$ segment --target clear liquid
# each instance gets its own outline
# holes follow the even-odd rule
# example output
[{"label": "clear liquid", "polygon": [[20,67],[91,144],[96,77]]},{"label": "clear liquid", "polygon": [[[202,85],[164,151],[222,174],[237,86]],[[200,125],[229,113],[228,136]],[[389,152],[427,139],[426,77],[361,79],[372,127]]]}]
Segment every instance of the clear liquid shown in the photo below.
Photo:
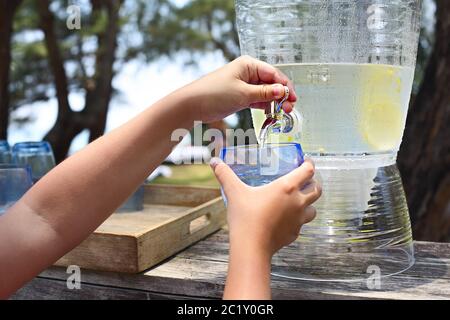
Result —
[{"label": "clear liquid", "polygon": [[264,148],[266,145],[268,138],[270,127],[266,127],[261,129],[259,134],[258,137],[259,137],[258,141],[261,148]]},{"label": "clear liquid", "polygon": [[232,168],[235,174],[245,183],[250,186],[254,187],[264,185],[269,183],[283,176],[285,173],[282,174],[266,175],[261,174],[261,167],[259,166],[235,165]]},{"label": "clear liquid", "polygon": [[[314,205],[317,211],[316,219],[303,227],[297,241],[280,251],[274,258],[273,274],[294,279],[350,281],[365,279],[372,274],[368,271],[372,265],[380,268],[381,276],[391,275],[408,269],[414,262],[412,238],[409,216],[401,180],[395,162],[404,129],[413,77],[413,68],[366,64],[292,64],[276,66],[293,80],[298,98],[295,108],[299,120],[291,134],[264,134],[266,142],[299,142],[306,154],[311,155],[316,165],[316,178],[322,185],[323,195]],[[257,136],[265,118],[264,112],[252,109],[253,121]],[[251,177],[253,186],[266,178]]]},{"label": "clear liquid", "polygon": [[[272,138],[281,142],[286,141],[300,143],[305,153],[314,154],[373,154],[398,151],[400,145],[405,124],[414,73],[414,68],[375,64],[295,64],[277,65],[294,83],[298,100],[295,106],[295,110],[300,120],[297,127],[289,134],[268,136],[268,142]],[[257,138],[265,117],[264,112],[260,110],[252,110],[253,122]]]},{"label": "clear liquid", "polygon": [[[289,278],[328,281],[356,281],[366,279],[372,275],[375,267],[382,277],[396,274],[406,270],[414,264],[413,244],[408,210],[400,176],[395,164],[377,167],[360,162],[351,169],[339,169],[328,167],[322,162],[315,177],[322,183],[323,195],[314,205],[317,211],[316,219],[303,227],[297,241],[279,251],[274,260],[273,274]],[[371,164],[375,164],[381,159],[375,159]]]},{"label": "clear liquid", "polygon": [[[303,226],[298,239],[290,245],[282,249],[275,255],[272,268],[273,274],[293,279],[303,279],[321,281],[357,281],[365,279],[371,275],[370,268],[377,267],[382,277],[399,273],[409,268],[414,262],[413,245],[408,210],[400,176],[391,156],[381,155],[363,157],[345,157],[337,158],[317,157],[316,162],[317,171],[315,178],[321,183],[323,191],[322,196],[314,205],[317,211],[317,217],[310,223]],[[241,180],[251,186],[259,186],[269,183],[283,175],[262,175],[259,166],[233,166],[233,170]]]}]

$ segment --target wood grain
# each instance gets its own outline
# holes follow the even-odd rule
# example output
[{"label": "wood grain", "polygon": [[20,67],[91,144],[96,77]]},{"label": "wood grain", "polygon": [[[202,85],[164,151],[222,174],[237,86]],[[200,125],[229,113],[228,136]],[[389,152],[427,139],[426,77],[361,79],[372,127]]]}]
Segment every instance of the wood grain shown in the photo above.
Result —
[{"label": "wood grain", "polygon": [[[228,249],[228,235],[226,230],[217,232],[157,266],[138,274],[130,274],[114,272],[101,272],[83,269],[81,277],[83,285],[81,291],[85,290],[94,292],[99,287],[111,287],[112,292],[117,289],[125,290],[110,295],[111,299],[122,299],[123,294],[134,291],[160,295],[164,298],[171,298],[178,299],[185,298],[220,299],[222,295],[227,271]],[[381,288],[377,290],[369,290],[365,282],[325,282],[295,281],[272,277],[272,286],[273,298],[278,299],[450,299],[450,243],[440,243],[415,242],[416,262],[412,268],[401,274],[381,279]],[[31,299],[38,298],[42,294],[43,286],[47,285],[53,288],[51,293],[45,293],[45,297],[54,299],[67,298],[77,299],[86,296],[95,296],[89,292],[74,294],[67,296],[61,285],[59,290],[55,290],[55,282],[65,281],[67,276],[65,268],[53,267],[44,272],[12,298],[19,299],[25,296]]]},{"label": "wood grain", "polygon": [[77,265],[83,268],[97,270],[136,273],[149,268],[221,228],[225,223],[225,208],[218,189],[208,188],[149,185],[145,187],[144,202],[144,210],[139,212],[114,214],[101,225],[95,232],[76,248],[57,261],[56,265],[60,266]]}]

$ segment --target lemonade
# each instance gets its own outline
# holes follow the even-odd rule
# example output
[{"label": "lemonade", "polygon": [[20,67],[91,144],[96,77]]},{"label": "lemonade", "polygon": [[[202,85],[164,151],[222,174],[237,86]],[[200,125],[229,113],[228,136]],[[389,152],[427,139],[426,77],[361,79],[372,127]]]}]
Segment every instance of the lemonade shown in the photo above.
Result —
[{"label": "lemonade", "polygon": [[[304,151],[311,154],[373,154],[398,151],[400,145],[405,124],[414,72],[414,68],[377,64],[351,64],[339,63],[337,64],[293,64],[277,65],[294,83],[298,99],[295,108],[299,120],[296,127],[291,133],[281,137],[281,141],[293,141],[301,143]],[[265,117],[264,112],[260,110],[252,110],[253,122],[257,137]]]}]

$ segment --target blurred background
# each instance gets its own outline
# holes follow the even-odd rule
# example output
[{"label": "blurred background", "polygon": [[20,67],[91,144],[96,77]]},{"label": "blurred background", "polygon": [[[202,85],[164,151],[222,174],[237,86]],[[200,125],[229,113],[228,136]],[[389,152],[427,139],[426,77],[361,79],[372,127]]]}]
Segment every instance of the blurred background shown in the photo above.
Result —
[{"label": "blurred background", "polygon": [[[38,141],[44,139],[51,143],[57,163],[103,134],[125,122],[170,92],[217,68],[239,56],[239,44],[234,22],[234,0],[0,0],[0,139],[6,139],[12,144],[21,141]],[[450,241],[450,0],[424,0],[422,26],[415,80],[405,133],[398,161],[408,199],[415,240]],[[207,165],[171,165],[180,152],[174,152],[158,171],[154,183],[161,183],[218,186]],[[247,129],[251,127],[250,111],[246,110],[209,126],[223,131],[226,127]],[[71,11],[66,9],[72,5],[80,7],[81,28],[69,29],[66,23]],[[182,143],[186,149],[190,143],[188,137]],[[202,150],[190,150],[194,158]]]}]

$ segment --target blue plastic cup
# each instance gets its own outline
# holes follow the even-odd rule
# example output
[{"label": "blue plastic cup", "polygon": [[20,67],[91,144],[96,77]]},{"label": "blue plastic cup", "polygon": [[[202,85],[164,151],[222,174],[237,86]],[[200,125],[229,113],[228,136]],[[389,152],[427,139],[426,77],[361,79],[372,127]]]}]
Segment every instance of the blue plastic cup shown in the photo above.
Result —
[{"label": "blue plastic cup", "polygon": [[142,211],[143,210],[144,196],[145,189],[144,184],[143,184],[120,206],[116,211],[118,213],[127,213],[131,212]]},{"label": "blue plastic cup", "polygon": [[11,151],[10,146],[6,140],[0,140],[0,164],[7,164],[12,162]]},{"label": "blue plastic cup", "polygon": [[23,142],[15,144],[12,149],[13,163],[17,164],[28,165],[31,167],[32,176],[34,182],[38,181],[41,178],[55,166],[55,161],[52,149],[49,143],[45,141],[39,142]]},{"label": "blue plastic cup", "polygon": [[[259,186],[267,184],[283,176],[297,168],[304,162],[304,156],[300,144],[292,143],[270,143],[262,147],[255,145],[246,145],[223,148],[220,154],[221,159],[226,163],[243,182],[251,186]],[[223,194],[225,202],[227,202]]]},{"label": "blue plastic cup", "polygon": [[0,164],[0,215],[3,213],[23,196],[33,184],[31,170],[28,165]]}]

